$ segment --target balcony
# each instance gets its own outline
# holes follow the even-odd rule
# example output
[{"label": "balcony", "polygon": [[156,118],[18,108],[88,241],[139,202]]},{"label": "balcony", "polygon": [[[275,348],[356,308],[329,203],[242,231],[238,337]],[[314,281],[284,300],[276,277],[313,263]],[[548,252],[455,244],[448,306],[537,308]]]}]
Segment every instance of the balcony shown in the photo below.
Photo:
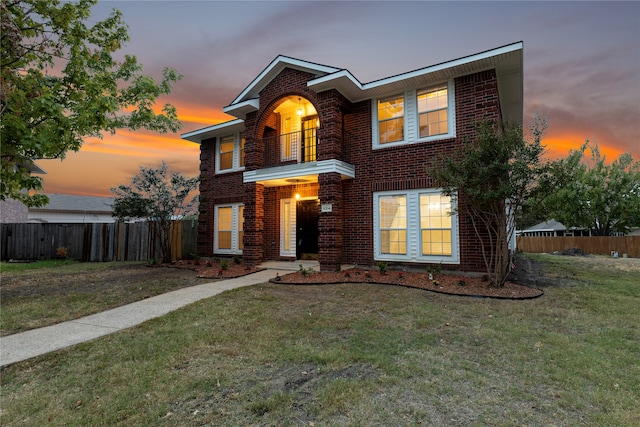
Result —
[{"label": "balcony", "polygon": [[262,145],[264,148],[264,160],[263,167],[266,168],[302,163],[317,162],[317,146],[318,142],[317,135],[317,128],[311,128],[303,131],[293,132],[276,136],[264,138],[258,141],[258,146]]}]

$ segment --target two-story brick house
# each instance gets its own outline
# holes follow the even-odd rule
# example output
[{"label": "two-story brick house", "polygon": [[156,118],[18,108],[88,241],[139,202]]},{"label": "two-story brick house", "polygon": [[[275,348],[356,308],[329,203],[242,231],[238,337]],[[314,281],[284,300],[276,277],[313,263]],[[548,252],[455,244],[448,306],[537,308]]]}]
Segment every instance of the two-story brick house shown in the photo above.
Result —
[{"label": "two-story brick house", "polygon": [[[481,271],[484,267],[479,246],[470,222],[462,213],[451,215],[453,201],[443,195],[427,174],[426,168],[438,153],[453,153],[473,135],[476,124],[484,120],[501,120],[521,124],[523,115],[523,77],[522,42],[364,84],[359,82],[349,71],[283,56],[274,59],[223,111],[238,119],[183,134],[181,138],[201,144],[201,171],[198,252],[201,257],[241,254],[246,263],[255,265],[267,260],[295,260],[306,254],[317,254],[322,271],[337,270],[343,264],[373,265],[379,261],[417,266],[439,262],[446,268],[468,271]],[[457,203],[464,203],[464,192],[461,188]]]}]

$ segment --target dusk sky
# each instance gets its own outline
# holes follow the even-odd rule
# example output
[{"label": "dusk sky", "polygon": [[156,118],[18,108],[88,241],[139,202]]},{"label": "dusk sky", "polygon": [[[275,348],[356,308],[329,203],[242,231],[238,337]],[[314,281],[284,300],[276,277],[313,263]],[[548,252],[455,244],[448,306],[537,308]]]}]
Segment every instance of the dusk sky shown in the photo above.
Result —
[{"label": "dusk sky", "polygon": [[158,107],[169,101],[176,106],[184,128],[177,134],[120,131],[114,136],[106,134],[102,140],[88,138],[80,152],[68,154],[65,160],[37,161],[46,172],[44,193],[112,196],[109,188],[128,183],[141,166],[158,166],[163,159],[173,169],[191,177],[199,173],[199,145],[179,139],[180,134],[233,119],[221,111],[279,54],[347,70],[363,83],[422,68],[520,41],[524,43],[524,127],[537,112],[548,119],[549,129],[545,141],[552,157],[562,156],[588,139],[597,143],[610,160],[627,151],[640,160],[640,2],[403,2],[185,1],[100,1],[94,10],[95,21],[104,19],[113,8],[119,9],[129,27],[130,41],[118,54],[135,54],[147,74],[160,78],[162,67],[173,67],[185,76],[168,96],[160,99]]}]

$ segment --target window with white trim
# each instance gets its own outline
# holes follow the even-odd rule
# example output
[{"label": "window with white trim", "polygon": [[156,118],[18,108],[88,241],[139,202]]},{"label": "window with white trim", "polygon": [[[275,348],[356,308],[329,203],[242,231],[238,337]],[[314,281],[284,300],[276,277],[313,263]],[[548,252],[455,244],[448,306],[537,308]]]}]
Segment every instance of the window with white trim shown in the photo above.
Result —
[{"label": "window with white trim", "polygon": [[421,239],[420,246],[422,256],[452,256],[452,235],[451,206],[451,198],[437,193],[423,193],[419,195],[420,211],[420,235]]},{"label": "window with white trim", "polygon": [[417,104],[419,128],[419,137],[421,138],[444,134],[448,134],[448,103],[447,86],[431,89],[418,91],[417,96]]},{"label": "window with white trim", "polygon": [[451,198],[442,194],[439,189],[421,189],[415,190],[380,192],[374,193],[374,247],[376,260],[392,261],[459,263],[459,258],[457,218]]},{"label": "window with white trim", "polygon": [[383,254],[399,254],[403,255],[407,253],[407,200],[406,195],[385,195],[379,197],[379,210],[380,220],[379,225],[380,231],[380,252]]},{"label": "window with white trim", "polygon": [[223,173],[236,171],[244,169],[244,143],[245,141],[243,133],[239,133],[218,138],[216,154],[216,173]]},{"label": "window with white trim", "polygon": [[229,204],[225,205],[215,205],[214,249],[216,253],[242,254],[243,244],[244,206],[241,204]]},{"label": "window with white trim", "polygon": [[436,86],[409,90],[403,93],[388,97],[372,100],[372,122],[373,148],[379,148],[446,139],[455,137],[455,124],[454,87],[453,80]]},{"label": "window with white trim", "polygon": [[385,144],[400,141],[404,139],[404,99],[403,95],[398,95],[382,99],[378,99],[377,108],[378,130],[379,130],[378,139],[380,144]]}]

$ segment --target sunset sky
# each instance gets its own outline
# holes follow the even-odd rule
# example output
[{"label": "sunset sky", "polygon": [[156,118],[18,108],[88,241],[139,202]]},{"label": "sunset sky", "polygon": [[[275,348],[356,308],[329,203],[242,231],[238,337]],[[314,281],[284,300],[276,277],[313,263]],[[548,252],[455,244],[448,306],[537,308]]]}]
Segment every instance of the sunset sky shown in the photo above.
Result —
[{"label": "sunset sky", "polygon": [[185,76],[168,96],[161,99],[159,105],[169,102],[176,106],[184,128],[177,134],[120,131],[115,135],[106,134],[103,139],[88,139],[78,153],[69,153],[65,160],[43,160],[36,163],[46,171],[44,193],[112,196],[109,188],[128,183],[141,166],[158,166],[163,159],[173,169],[191,177],[198,174],[200,146],[180,139],[180,134],[232,119],[221,111],[279,54],[347,70],[364,83],[466,56],[519,41],[524,42],[524,92],[525,128],[537,112],[548,119],[549,129],[545,141],[552,157],[562,156],[588,139],[597,143],[610,160],[626,151],[640,159],[640,2],[403,2],[185,1],[100,1],[94,9],[94,21],[104,19],[113,8],[119,9],[129,27],[130,41],[119,53],[136,55],[146,74],[159,78],[163,67],[173,67]]}]

